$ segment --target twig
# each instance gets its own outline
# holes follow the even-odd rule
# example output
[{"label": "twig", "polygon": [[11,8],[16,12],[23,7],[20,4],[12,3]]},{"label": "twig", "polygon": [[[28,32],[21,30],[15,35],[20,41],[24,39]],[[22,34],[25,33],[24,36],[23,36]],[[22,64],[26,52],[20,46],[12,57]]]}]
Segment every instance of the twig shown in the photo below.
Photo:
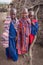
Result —
[{"label": "twig", "polygon": [[36,17],[36,20],[38,20],[37,15],[40,8],[40,7],[39,5],[35,13]]}]

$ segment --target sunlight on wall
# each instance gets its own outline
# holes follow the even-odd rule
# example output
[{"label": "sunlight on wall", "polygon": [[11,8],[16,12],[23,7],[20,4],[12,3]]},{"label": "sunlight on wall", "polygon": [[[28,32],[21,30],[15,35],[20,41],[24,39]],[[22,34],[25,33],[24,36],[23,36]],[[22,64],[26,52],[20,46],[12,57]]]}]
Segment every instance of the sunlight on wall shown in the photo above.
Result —
[{"label": "sunlight on wall", "polygon": [[0,4],[4,4],[4,3],[8,4],[13,1],[11,0],[0,0]]}]

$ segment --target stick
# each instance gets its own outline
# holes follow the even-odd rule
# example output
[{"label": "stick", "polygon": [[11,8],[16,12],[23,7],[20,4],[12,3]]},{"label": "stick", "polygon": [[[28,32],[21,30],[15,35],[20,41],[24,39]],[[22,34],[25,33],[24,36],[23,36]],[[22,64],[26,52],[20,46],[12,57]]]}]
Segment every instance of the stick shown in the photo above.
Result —
[{"label": "stick", "polygon": [[32,65],[32,61],[33,57],[31,56],[33,56],[32,51],[34,44],[36,41],[37,36],[35,36],[35,38],[33,42],[30,47],[29,53],[30,57],[30,65]]}]

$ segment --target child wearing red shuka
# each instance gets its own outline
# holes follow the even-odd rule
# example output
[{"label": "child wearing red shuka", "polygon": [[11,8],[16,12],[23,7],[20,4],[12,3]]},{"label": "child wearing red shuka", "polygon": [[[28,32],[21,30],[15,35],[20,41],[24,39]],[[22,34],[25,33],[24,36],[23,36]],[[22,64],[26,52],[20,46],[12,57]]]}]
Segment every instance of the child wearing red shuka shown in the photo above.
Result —
[{"label": "child wearing red shuka", "polygon": [[28,17],[28,9],[26,8],[24,8],[21,13],[22,16],[20,20],[19,20],[18,33],[18,40],[17,45],[18,53],[19,55],[23,55],[27,53],[28,51],[29,40],[29,36],[31,31],[30,32],[31,26],[31,22],[29,18]]},{"label": "child wearing red shuka", "polygon": [[31,45],[32,44],[38,31],[38,22],[35,18],[34,13],[34,11],[31,11],[29,15],[31,20],[31,33],[29,37],[31,38],[29,38],[30,44]]}]

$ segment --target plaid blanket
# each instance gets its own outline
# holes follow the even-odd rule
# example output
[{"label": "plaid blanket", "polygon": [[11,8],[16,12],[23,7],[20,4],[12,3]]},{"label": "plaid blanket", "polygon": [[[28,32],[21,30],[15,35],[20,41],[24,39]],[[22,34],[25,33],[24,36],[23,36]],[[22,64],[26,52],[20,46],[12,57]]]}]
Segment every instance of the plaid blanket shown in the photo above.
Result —
[{"label": "plaid blanket", "polygon": [[27,52],[28,50],[29,40],[29,36],[31,32],[31,21],[28,19],[22,19],[19,21],[18,30],[18,39],[17,44],[18,54],[23,54]]}]

